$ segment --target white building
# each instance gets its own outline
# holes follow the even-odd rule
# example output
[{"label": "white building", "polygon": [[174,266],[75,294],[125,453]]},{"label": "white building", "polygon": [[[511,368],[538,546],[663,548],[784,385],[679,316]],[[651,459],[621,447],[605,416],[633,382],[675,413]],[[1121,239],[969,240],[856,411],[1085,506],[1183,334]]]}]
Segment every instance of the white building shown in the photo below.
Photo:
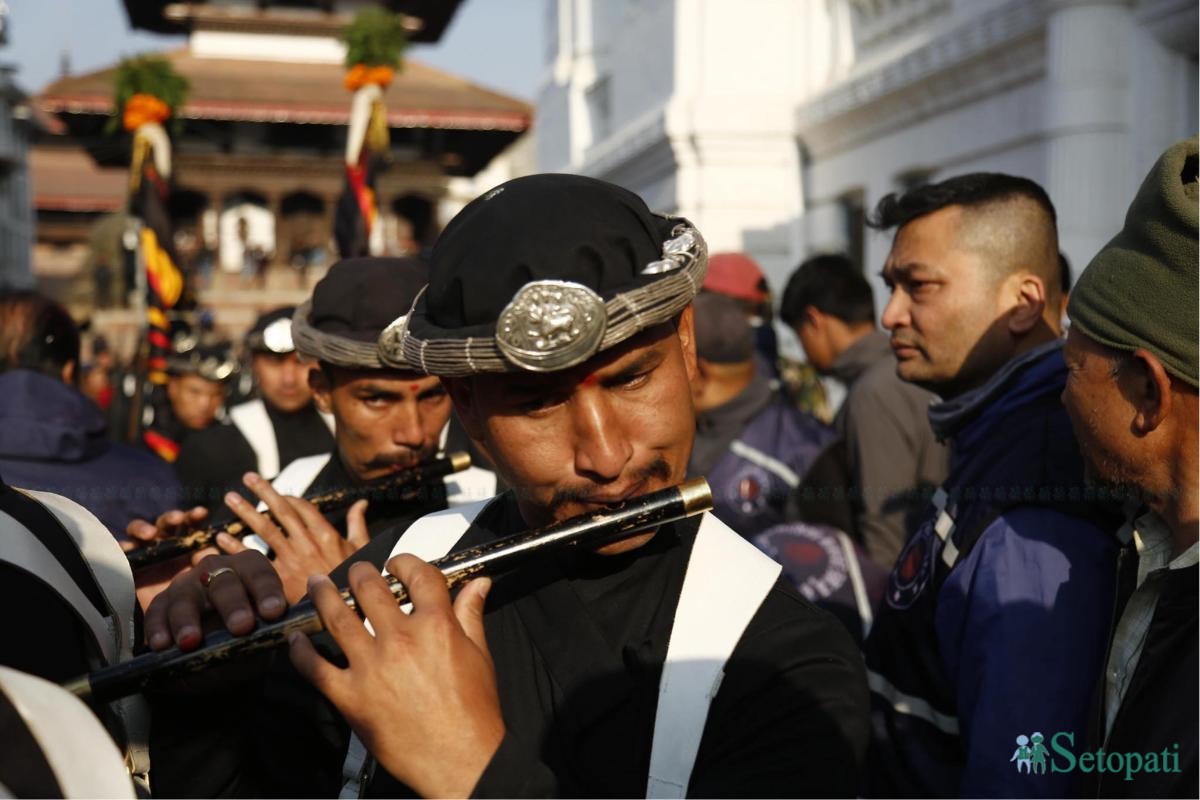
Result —
[{"label": "white building", "polygon": [[790,270],[809,253],[847,250],[874,276],[886,256],[890,237],[864,232],[863,217],[884,194],[919,182],[982,169],[1028,176],[1045,186],[1058,208],[1063,249],[1079,269],[1119,227],[1138,183],[1163,148],[1197,129],[1197,5],[1195,0],[547,0],[547,70],[538,102],[538,160],[540,169],[578,172],[617,182],[641,194],[655,209],[687,215],[703,229],[712,249],[747,250],[763,264],[778,291]]}]

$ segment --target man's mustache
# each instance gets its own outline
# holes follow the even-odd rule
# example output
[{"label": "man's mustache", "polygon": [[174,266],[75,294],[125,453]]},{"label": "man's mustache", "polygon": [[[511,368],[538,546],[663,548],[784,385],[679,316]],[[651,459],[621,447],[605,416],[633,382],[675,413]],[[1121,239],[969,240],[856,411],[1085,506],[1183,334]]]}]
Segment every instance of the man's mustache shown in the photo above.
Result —
[{"label": "man's mustache", "polygon": [[384,456],[378,456],[367,462],[364,466],[365,470],[387,469],[395,467],[406,468],[413,466],[421,460],[419,452],[413,451],[406,455]]},{"label": "man's mustache", "polygon": [[[553,509],[568,502],[594,502],[596,498],[604,495],[603,487],[594,483],[557,489],[552,497],[550,505]],[[631,485],[652,479],[667,480],[671,477],[671,467],[662,457],[657,457],[652,461],[635,471]]]}]

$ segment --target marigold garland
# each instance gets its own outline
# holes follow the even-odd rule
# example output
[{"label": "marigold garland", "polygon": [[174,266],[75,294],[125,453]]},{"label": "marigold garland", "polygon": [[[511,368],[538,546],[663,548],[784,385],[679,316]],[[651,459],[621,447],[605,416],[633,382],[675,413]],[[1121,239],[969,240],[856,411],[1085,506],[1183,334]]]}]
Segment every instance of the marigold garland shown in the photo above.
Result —
[{"label": "marigold garland", "polygon": [[369,84],[375,84],[386,90],[394,78],[395,68],[381,65],[377,66],[369,66],[365,64],[357,64],[346,73],[343,83],[346,89],[353,92]]},{"label": "marigold garland", "polygon": [[390,84],[401,65],[401,58],[407,44],[407,34],[402,17],[379,7],[368,7],[359,12],[344,31],[341,38],[347,45],[345,64],[348,71],[344,79],[344,86],[351,91],[356,91],[366,85],[375,84],[385,89]]},{"label": "marigold garland", "polygon": [[162,123],[171,117],[185,102],[190,88],[187,80],[177,72],[168,60],[160,56],[149,55],[125,59],[118,65],[113,83],[113,115],[109,123],[109,132],[115,132],[118,126],[131,132],[147,122]]},{"label": "marigold garland", "polygon": [[162,123],[170,117],[171,112],[166,104],[152,95],[140,93],[132,96],[125,104],[122,117],[123,126],[126,131],[133,132],[143,124],[148,123]]}]

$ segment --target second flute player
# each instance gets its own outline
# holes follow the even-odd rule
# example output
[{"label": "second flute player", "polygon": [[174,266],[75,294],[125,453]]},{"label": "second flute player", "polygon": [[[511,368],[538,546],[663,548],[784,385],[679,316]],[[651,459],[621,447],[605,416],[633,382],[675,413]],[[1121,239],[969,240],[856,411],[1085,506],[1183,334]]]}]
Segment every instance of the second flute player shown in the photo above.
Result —
[{"label": "second flute player", "polygon": [[[356,258],[336,262],[297,311],[291,330],[299,354],[320,367],[308,373],[317,407],[334,419],[334,446],[331,452],[295,459],[270,483],[279,494],[302,497],[365,486],[447,451],[467,449],[466,436],[451,418],[451,403],[439,380],[414,369],[380,362],[374,343],[387,324],[410,308],[418,292],[428,282],[428,268],[416,259],[384,258]],[[347,540],[346,508],[325,515],[331,525],[285,537],[286,530],[254,516],[263,545],[271,546],[290,601],[304,596],[307,575],[327,572],[377,533],[421,515],[454,504],[482,499],[495,494],[495,476],[490,471],[475,467],[445,477],[443,491],[433,490],[421,498],[374,498],[365,507],[366,537]],[[127,529],[132,538],[152,541],[174,525],[198,526],[204,520],[202,508],[199,513],[178,511],[162,516],[156,525],[136,520]],[[175,572],[156,567],[137,571],[140,597],[154,596],[154,572]],[[252,502],[272,490],[259,476],[253,476],[244,495]],[[225,502],[246,511],[243,495],[230,493]],[[243,549],[238,541],[220,537],[228,552]]]},{"label": "second flute player", "polygon": [[[638,197],[612,185],[575,176],[542,175],[510,181],[467,206],[441,235],[433,255],[430,284],[412,312],[381,339],[384,360],[402,358],[442,377],[465,427],[513,489],[492,501],[435,514],[371,543],[332,577],[347,580],[376,635],[342,604],[332,581],[315,578],[309,591],[345,660],[327,661],[300,637],[289,654],[308,686],[286,664],[249,692],[169,698],[176,706],[154,733],[155,789],[159,794],[337,796],[343,787],[375,796],[729,796],[851,795],[867,735],[865,678],[856,648],[839,625],[778,579],[777,567],[709,514],[669,525],[620,545],[572,554],[494,580],[468,583],[452,601],[439,572],[424,562],[446,552],[595,509],[683,480],[695,426],[688,385],[696,367],[690,302],[703,280],[707,253],[698,232],[686,220],[652,215]],[[200,569],[214,577],[205,590],[196,574],[182,576],[148,611],[146,625],[150,638],[199,630],[202,611],[210,603],[230,627],[246,632],[255,606],[264,617],[278,618],[282,593],[267,561],[248,553],[208,559]],[[412,615],[397,610],[378,571],[385,563],[410,591]]]}]

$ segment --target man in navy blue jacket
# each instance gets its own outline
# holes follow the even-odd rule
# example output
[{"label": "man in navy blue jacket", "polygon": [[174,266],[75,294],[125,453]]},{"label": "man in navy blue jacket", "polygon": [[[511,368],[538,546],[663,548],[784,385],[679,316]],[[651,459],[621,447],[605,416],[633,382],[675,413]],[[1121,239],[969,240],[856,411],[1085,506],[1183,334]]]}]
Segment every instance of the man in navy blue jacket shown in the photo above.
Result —
[{"label": "man in navy blue jacket", "polygon": [[1079,774],[1028,769],[1012,759],[1018,737],[1085,731],[1095,679],[1101,672],[1111,613],[1116,521],[1108,504],[1086,487],[1078,447],[1059,397],[1066,379],[1061,340],[1056,219],[1050,199],[1033,181],[999,174],[970,174],[883,198],[872,222],[880,229],[898,228],[882,275],[893,291],[882,316],[903,378],[937,393],[943,400],[930,408],[930,421],[938,437],[952,444],[949,477],[932,499],[929,516],[900,554],[866,647],[874,724],[865,796],[1068,796],[1076,789]]},{"label": "man in navy blue jacket", "polygon": [[74,374],[79,361],[80,339],[77,327],[63,308],[34,292],[10,291],[0,294],[0,473],[11,486],[48,491],[66,496],[88,509],[118,538],[123,538],[126,525],[134,518],[152,519],[180,505],[180,487],[169,467],[150,454],[108,439],[103,411],[74,387]]},{"label": "man in navy blue jacket", "polygon": [[697,416],[697,432],[689,464],[689,474],[706,476],[714,493],[714,514],[744,537],[748,538],[788,519],[788,498],[820,451],[834,436],[832,429],[798,408],[773,388],[756,365],[753,329],[736,301],[724,295],[703,291],[695,300],[698,373],[691,385]]}]

